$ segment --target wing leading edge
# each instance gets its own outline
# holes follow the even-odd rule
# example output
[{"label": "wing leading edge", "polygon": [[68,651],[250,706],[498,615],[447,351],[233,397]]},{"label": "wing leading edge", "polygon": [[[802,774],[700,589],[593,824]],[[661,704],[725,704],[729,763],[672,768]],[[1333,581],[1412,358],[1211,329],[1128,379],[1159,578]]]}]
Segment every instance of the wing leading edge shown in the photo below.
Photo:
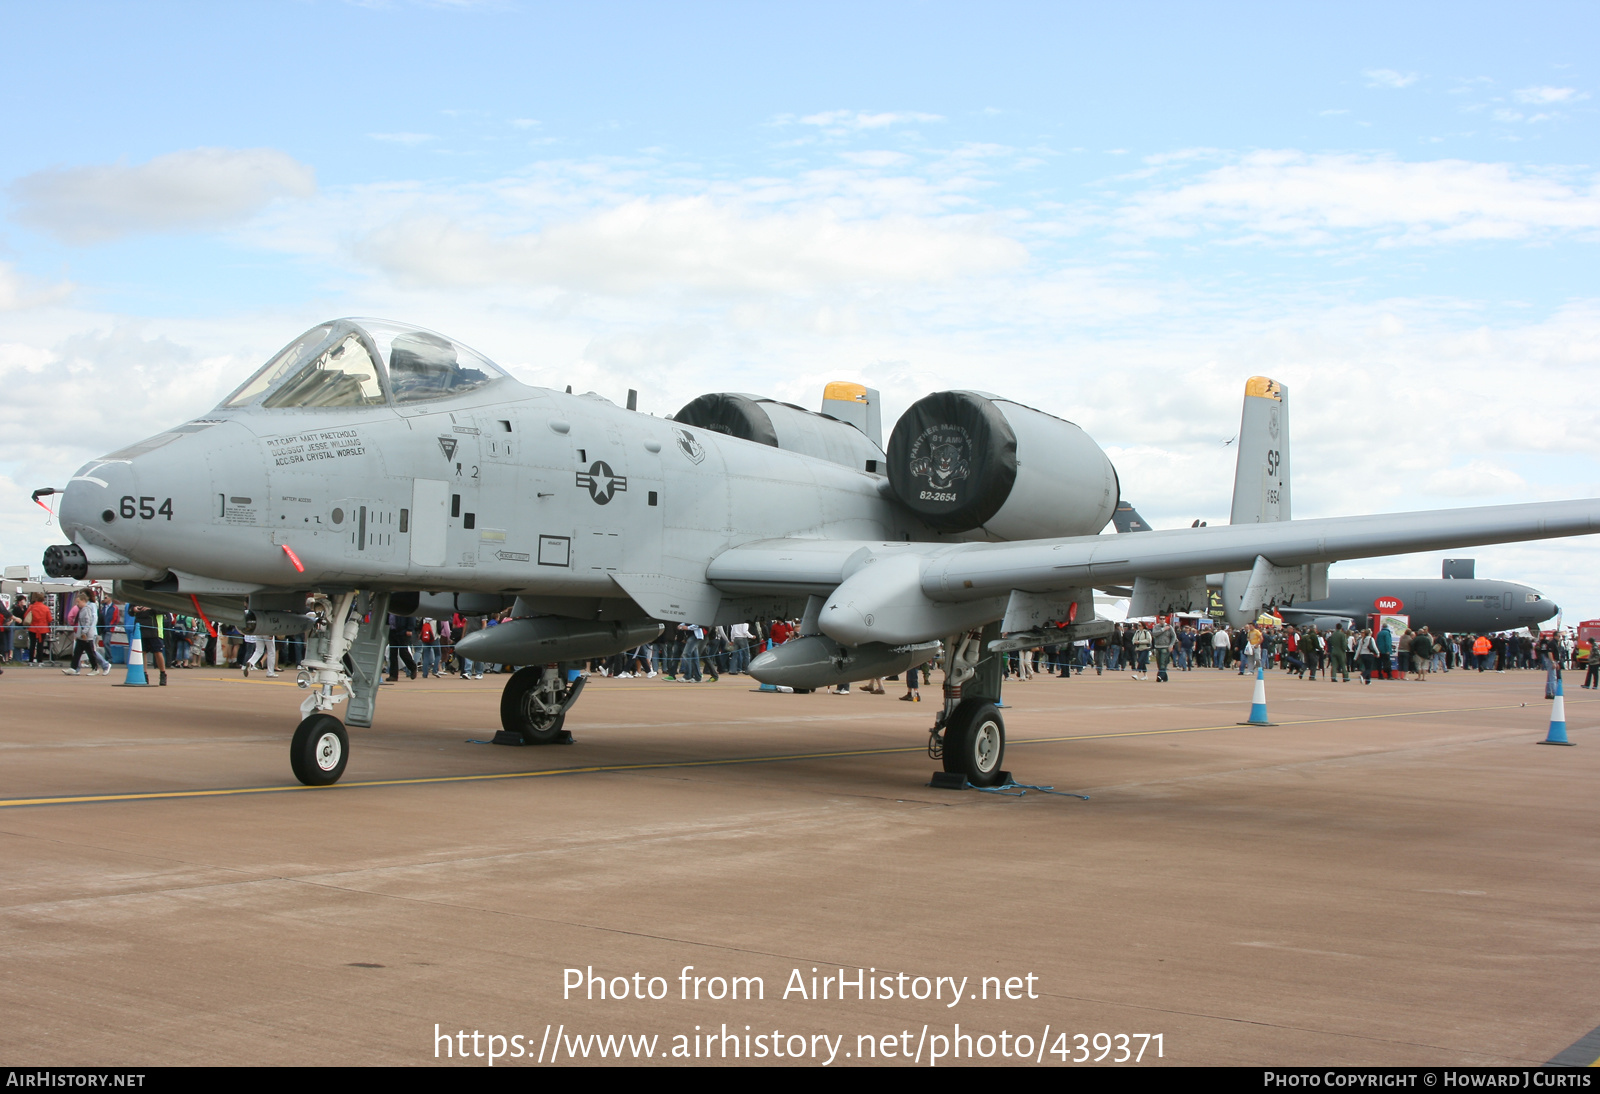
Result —
[{"label": "wing leading edge", "polygon": [[724,551],[708,565],[707,579],[726,593],[806,593],[828,598],[818,619],[823,632],[845,644],[919,642],[1019,613],[1018,597],[1044,599],[1027,607],[1037,616],[1067,602],[1092,605],[1092,588],[1136,579],[1169,580],[1229,571],[1279,571],[1349,559],[1600,533],[1600,498],[1568,501],[1153,531],[1134,536],[1088,536],[1051,540],[955,544],[786,539],[758,541]]}]

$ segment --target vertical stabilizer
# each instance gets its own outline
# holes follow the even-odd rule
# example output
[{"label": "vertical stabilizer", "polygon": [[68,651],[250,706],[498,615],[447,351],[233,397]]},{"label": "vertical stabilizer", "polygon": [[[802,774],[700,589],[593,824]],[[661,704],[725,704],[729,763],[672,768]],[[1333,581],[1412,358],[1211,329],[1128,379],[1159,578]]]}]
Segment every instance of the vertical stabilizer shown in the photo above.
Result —
[{"label": "vertical stabilizer", "polygon": [[1119,501],[1112,519],[1118,533],[1126,533],[1151,530],[1151,526],[1125,501]]},{"label": "vertical stabilizer", "polygon": [[823,414],[855,426],[881,449],[882,444],[881,416],[879,391],[854,382],[835,381],[826,384],[821,409]]},{"label": "vertical stabilizer", "polygon": [[[1268,523],[1291,520],[1289,422],[1287,387],[1269,378],[1257,376],[1246,381],[1244,403],[1237,443],[1237,463],[1230,524]],[[1291,603],[1296,599],[1315,599],[1312,592],[1326,589],[1326,564],[1289,570],[1273,565],[1268,559],[1258,558],[1254,570],[1227,573],[1223,583],[1223,602],[1228,621],[1236,626],[1254,619],[1265,608],[1277,603]]]},{"label": "vertical stabilizer", "polygon": [[1235,483],[1230,519],[1232,525],[1286,521],[1291,519],[1289,424],[1287,388],[1267,377],[1252,377],[1247,381],[1239,435]]}]

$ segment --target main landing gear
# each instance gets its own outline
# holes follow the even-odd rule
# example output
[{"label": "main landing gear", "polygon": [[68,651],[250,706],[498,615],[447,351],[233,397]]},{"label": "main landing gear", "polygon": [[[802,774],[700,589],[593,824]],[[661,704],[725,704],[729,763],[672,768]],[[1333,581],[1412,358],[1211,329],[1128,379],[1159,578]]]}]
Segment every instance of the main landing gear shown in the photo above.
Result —
[{"label": "main landing gear", "polygon": [[360,620],[353,611],[359,595],[353,591],[340,594],[335,602],[320,594],[311,601],[319,617],[310,642],[309,657],[302,662],[298,680],[300,687],[313,689],[300,706],[302,718],[291,743],[291,767],[297,779],[307,786],[322,786],[334,783],[343,775],[349,755],[349,741],[344,725],[330,712],[352,694],[351,680],[344,663],[346,654],[359,635]]},{"label": "main landing gear", "polygon": [[930,737],[929,749],[931,758],[941,759],[946,773],[963,775],[972,786],[998,786],[1004,778],[1005,727],[994,700],[976,695],[963,696],[963,686],[974,680],[984,653],[983,635],[976,632],[948,640],[945,651],[945,708],[939,715]]},{"label": "main landing gear", "polygon": [[514,673],[504,688],[501,700],[502,731],[496,734],[494,743],[512,745],[569,744],[574,740],[563,727],[566,713],[577,700],[587,678],[580,675],[569,684],[562,666],[528,666]]}]

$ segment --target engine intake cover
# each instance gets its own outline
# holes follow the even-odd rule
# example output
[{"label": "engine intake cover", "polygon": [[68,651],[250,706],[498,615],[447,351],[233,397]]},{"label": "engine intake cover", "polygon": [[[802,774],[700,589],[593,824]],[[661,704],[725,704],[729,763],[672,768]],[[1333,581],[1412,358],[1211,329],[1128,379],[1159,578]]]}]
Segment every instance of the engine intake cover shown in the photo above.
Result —
[{"label": "engine intake cover", "polygon": [[888,477],[896,497],[936,531],[963,532],[981,528],[996,538],[1008,540],[1096,534],[1113,515],[1118,499],[1117,475],[1105,453],[1077,425],[1011,401],[969,390],[932,393],[912,405],[895,425],[888,447]]}]

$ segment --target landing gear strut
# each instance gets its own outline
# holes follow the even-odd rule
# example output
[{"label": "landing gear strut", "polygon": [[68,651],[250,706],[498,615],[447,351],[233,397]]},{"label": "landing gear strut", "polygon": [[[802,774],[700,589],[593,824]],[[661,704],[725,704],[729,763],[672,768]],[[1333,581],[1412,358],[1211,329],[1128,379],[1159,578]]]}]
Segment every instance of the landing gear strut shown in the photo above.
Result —
[{"label": "landing gear strut", "polygon": [[336,603],[318,594],[312,602],[319,618],[308,651],[312,655],[301,663],[298,684],[312,691],[300,705],[302,718],[291,743],[291,767],[297,779],[304,784],[314,786],[331,785],[343,775],[349,754],[348,737],[342,722],[330,712],[352,693],[351,681],[344,664],[345,654],[359,635],[360,621],[353,613],[358,594],[354,591],[340,594]]},{"label": "landing gear strut", "polygon": [[518,670],[506,684],[501,701],[502,732],[496,734],[495,743],[516,745],[571,744],[574,738],[563,727],[566,713],[576,701],[587,678],[581,675],[569,685],[565,681],[565,672],[558,666],[531,666]]},{"label": "landing gear strut", "polygon": [[963,695],[963,687],[979,677],[979,664],[985,653],[985,635],[978,632],[955,636],[946,642],[944,660],[945,680],[945,708],[939,715],[930,738],[930,755],[942,760],[945,773],[963,775],[972,786],[992,786],[1000,784],[1006,776],[1003,766],[1005,743],[1004,723],[994,699],[977,695]]}]

